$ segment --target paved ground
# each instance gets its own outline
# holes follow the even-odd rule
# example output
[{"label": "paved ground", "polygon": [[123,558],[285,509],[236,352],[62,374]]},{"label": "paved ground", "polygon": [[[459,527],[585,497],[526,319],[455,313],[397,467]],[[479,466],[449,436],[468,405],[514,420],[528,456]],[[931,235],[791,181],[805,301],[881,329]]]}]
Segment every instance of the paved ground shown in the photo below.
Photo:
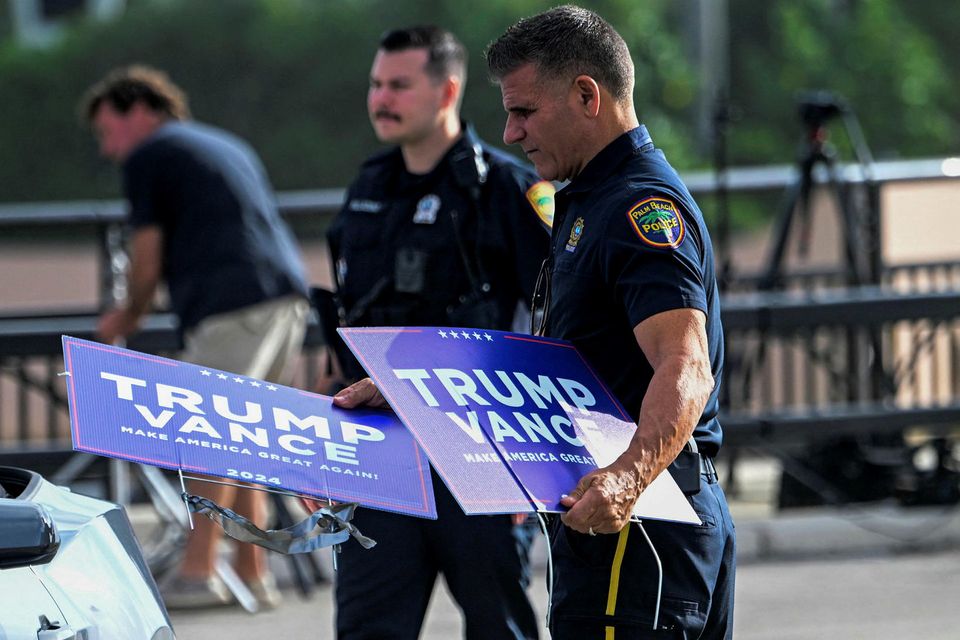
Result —
[{"label": "paved ground", "polygon": [[[917,637],[932,640],[955,640],[958,636],[954,614],[960,597],[960,553],[954,550],[930,554],[884,555],[874,557],[750,563],[739,567],[735,635],[740,640],[798,640],[843,639],[900,640]],[[279,610],[250,616],[239,609],[173,614],[173,621],[180,640],[207,639],[213,634],[232,640],[279,638],[295,640],[332,638],[332,611],[330,589],[325,587],[307,601],[288,591],[288,600]],[[457,611],[442,587],[436,590],[421,640],[452,640],[463,637]],[[530,591],[539,612],[544,611],[546,598],[542,574]]]},{"label": "paved ground", "polygon": [[[955,627],[955,613],[960,594],[960,509],[899,509],[889,506],[837,510],[817,509],[780,516],[771,511],[770,498],[777,467],[762,460],[745,467],[740,478],[747,489],[731,504],[737,522],[740,552],[737,592],[736,637],[741,640],[812,640],[841,638],[953,640],[960,636]],[[285,603],[276,611],[250,615],[237,608],[172,614],[179,640],[207,639],[213,634],[232,640],[269,638],[332,638],[333,609],[330,585],[322,585],[308,600],[287,588]],[[442,584],[436,589],[421,640],[454,640],[463,636],[458,613]],[[545,612],[547,599],[541,547],[534,584],[529,591],[539,613]],[[277,561],[277,572],[282,574],[286,565]]]}]

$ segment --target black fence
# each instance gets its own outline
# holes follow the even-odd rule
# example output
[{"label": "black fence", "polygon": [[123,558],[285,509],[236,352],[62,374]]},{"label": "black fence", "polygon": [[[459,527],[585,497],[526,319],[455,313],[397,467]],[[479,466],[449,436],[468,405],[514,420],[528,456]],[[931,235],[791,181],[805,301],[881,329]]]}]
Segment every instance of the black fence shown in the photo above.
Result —
[{"label": "black fence", "polygon": [[760,446],[765,442],[800,443],[819,438],[922,426],[940,432],[960,424],[960,290],[919,293],[899,293],[887,287],[863,287],[855,289],[824,290],[807,294],[787,292],[727,296],[723,313],[727,342],[727,371],[724,384],[724,425],[728,445]]},{"label": "black fence", "polygon": [[[960,421],[960,261],[879,267],[870,285],[851,287],[845,267],[784,272],[780,290],[762,290],[762,274],[738,274],[728,282],[723,302],[727,355],[722,406],[726,443],[734,455],[739,448],[782,450],[849,437],[918,433],[933,437],[956,433]],[[92,338],[97,310],[88,309],[81,312],[0,317],[0,452],[47,468],[60,462],[70,446],[60,341],[61,334]],[[117,202],[0,206],[0,228],[38,228],[84,226],[95,229],[102,246],[102,299],[116,298],[117,273],[123,268],[120,227],[123,209]],[[342,191],[320,191],[281,195],[282,212],[296,225],[305,220],[325,222],[339,205]],[[171,316],[158,314],[127,344],[132,349],[175,357],[180,348]],[[783,189],[793,178],[787,169],[733,171],[721,181],[730,191]],[[940,161],[878,164],[874,173],[881,186],[900,180],[944,179]],[[310,325],[296,384],[311,389],[317,379],[322,336],[317,325]],[[721,183],[714,176],[690,176],[691,187],[709,199]]]},{"label": "black fence", "polygon": [[[19,464],[47,473],[57,469],[69,456],[71,444],[65,380],[60,374],[64,371],[61,340],[63,335],[91,340],[95,339],[96,314],[75,313],[62,315],[0,316],[0,463]],[[130,338],[126,346],[134,350],[175,358],[182,348],[173,316],[169,314],[155,314],[148,317],[142,330]],[[304,347],[294,384],[300,388],[313,389],[318,381],[321,363],[319,352],[323,345],[322,333],[316,322],[311,320],[304,342]]]}]

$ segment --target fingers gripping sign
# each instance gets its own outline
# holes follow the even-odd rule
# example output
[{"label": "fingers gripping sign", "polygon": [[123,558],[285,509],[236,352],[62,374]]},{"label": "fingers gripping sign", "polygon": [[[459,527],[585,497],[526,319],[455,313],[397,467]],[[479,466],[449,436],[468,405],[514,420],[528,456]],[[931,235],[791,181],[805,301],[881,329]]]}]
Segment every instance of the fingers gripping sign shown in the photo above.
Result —
[{"label": "fingers gripping sign", "polygon": [[333,402],[336,406],[344,408],[355,408],[360,406],[364,406],[382,408],[389,408],[388,403],[370,378],[364,378],[337,393],[333,398]]},{"label": "fingers gripping sign", "polygon": [[561,518],[565,525],[579,532],[592,534],[605,533],[616,533],[629,523],[633,508],[642,490],[638,481],[636,471],[616,462],[611,465],[591,472],[584,476],[570,494],[562,498],[561,503],[570,509]]}]

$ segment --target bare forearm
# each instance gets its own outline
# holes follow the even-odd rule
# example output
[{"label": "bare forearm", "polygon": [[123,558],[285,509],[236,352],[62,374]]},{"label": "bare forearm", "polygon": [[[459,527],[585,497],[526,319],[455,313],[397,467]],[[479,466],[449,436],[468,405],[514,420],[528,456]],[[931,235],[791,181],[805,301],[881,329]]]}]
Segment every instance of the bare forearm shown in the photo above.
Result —
[{"label": "bare forearm", "polygon": [[145,269],[138,270],[134,265],[130,272],[128,288],[128,299],[125,305],[125,311],[131,320],[137,321],[150,311],[155,292],[159,283],[159,274],[155,270]]},{"label": "bare forearm", "polygon": [[162,235],[159,228],[151,226],[135,231],[131,241],[131,261],[128,276],[128,298],[123,307],[106,312],[99,320],[97,330],[98,337],[105,342],[112,343],[131,334],[139,328],[141,318],[149,311],[153,297],[161,276],[162,244]]},{"label": "bare forearm", "polygon": [[564,523],[580,532],[609,533],[620,531],[629,520],[632,509],[639,496],[676,457],[692,434],[714,386],[703,313],[695,310],[681,309],[664,312],[650,317],[634,328],[637,341],[654,372],[645,391],[637,430],[627,450],[610,465],[589,473],[580,480],[575,489],[560,501],[570,509],[563,517]]},{"label": "bare forearm", "polygon": [[128,280],[129,293],[127,302],[125,306],[125,312],[132,322],[137,322],[150,311],[154,295],[161,278],[162,260],[162,235],[159,227],[151,226],[137,230],[134,234],[131,244],[131,262]]},{"label": "bare forearm", "polygon": [[626,452],[620,456],[617,462],[633,469],[641,492],[675,459],[691,436],[712,390],[714,383],[708,364],[699,359],[675,358],[662,364],[651,379],[641,409],[637,430]]}]

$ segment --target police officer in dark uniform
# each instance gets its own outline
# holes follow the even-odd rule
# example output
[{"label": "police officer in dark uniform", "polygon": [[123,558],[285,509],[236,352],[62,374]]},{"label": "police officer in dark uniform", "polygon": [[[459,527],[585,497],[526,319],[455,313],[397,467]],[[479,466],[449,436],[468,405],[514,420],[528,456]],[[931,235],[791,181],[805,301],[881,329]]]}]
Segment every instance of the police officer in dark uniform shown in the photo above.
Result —
[{"label": "police officer in dark uniform", "polygon": [[529,189],[548,193],[545,216],[549,215],[553,189],[510,156],[481,142],[470,125],[462,124],[462,134],[436,166],[425,174],[414,174],[407,170],[400,147],[376,155],[363,164],[360,175],[349,189],[345,205],[328,233],[345,323],[350,326],[440,325],[509,329],[519,300],[529,301],[536,276],[546,252],[547,234],[524,195]]},{"label": "police officer in dark uniform", "polygon": [[[366,161],[328,235],[344,323],[351,326],[422,325],[510,329],[518,301],[529,301],[549,242],[545,226],[552,212],[553,187],[511,157],[485,145],[459,117],[459,105],[465,76],[465,49],[451,34],[435,27],[415,27],[383,35],[372,69],[367,108],[379,140],[399,145]],[[515,527],[511,516],[465,516],[436,474],[432,475],[439,519],[434,521],[367,510],[358,512],[354,520],[359,529],[379,542],[371,551],[344,544],[336,586],[338,638],[417,639],[437,574],[442,572],[452,595],[463,611],[467,639],[537,638],[539,625],[525,592],[528,583],[527,556],[531,537],[529,527]],[[363,375],[355,367],[347,376]]]},{"label": "police officer in dark uniform", "polygon": [[[552,638],[731,638],[736,556],[733,525],[712,464],[722,440],[717,414],[723,358],[723,340],[711,242],[701,214],[693,198],[636,117],[633,104],[633,65],[625,42],[611,26],[594,13],[569,4],[520,21],[489,46],[486,56],[493,76],[500,82],[507,119],[503,141],[520,145],[544,179],[571,181],[557,194],[551,253],[543,277],[548,294],[545,333],[572,341],[629,412],[638,417],[638,430],[626,452],[609,466],[586,475],[562,502],[570,510],[552,524],[551,544],[555,566],[551,623]],[[661,471],[669,468],[702,521],[700,526],[648,521],[637,527],[628,520],[637,497]]]}]

